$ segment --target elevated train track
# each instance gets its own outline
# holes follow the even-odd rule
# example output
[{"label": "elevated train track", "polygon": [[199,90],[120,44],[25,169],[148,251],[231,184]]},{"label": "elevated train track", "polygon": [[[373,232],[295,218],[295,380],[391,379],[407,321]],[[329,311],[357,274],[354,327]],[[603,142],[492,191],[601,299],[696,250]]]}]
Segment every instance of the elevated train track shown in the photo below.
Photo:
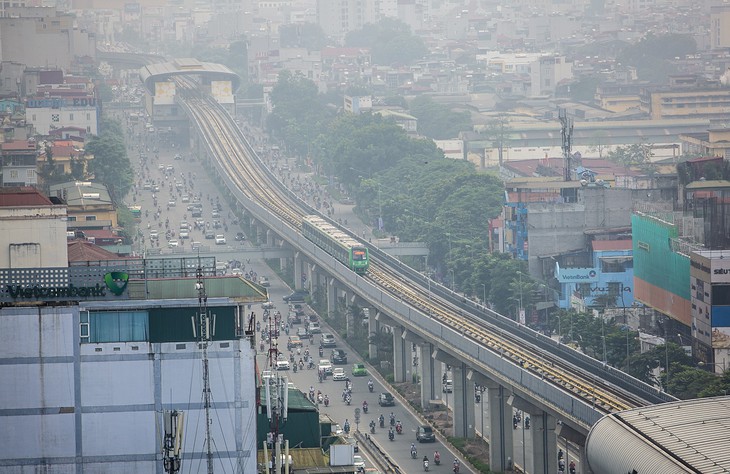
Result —
[{"label": "elevated train track", "polygon": [[[479,345],[480,350],[489,350],[572,397],[594,408],[597,420],[601,415],[675,399],[673,397],[535,332],[427,280],[419,273],[369,244],[362,242],[370,249],[370,268],[365,278],[381,289]],[[318,213],[299,199],[279,182],[258,157],[228,113],[212,101],[189,91],[182,103],[199,130],[219,168],[237,188],[236,192],[259,204],[291,228],[299,231],[303,215]],[[459,347],[450,347],[446,350],[469,362],[471,354],[461,353]],[[590,426],[573,419],[573,425],[586,433]]]}]

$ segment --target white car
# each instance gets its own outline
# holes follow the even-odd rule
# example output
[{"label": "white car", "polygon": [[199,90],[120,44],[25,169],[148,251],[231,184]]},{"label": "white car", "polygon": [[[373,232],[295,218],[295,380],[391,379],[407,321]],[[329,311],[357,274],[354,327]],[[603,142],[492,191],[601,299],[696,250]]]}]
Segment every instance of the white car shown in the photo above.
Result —
[{"label": "white car", "polygon": [[344,368],[335,368],[333,371],[333,375],[332,379],[335,381],[343,381],[347,379],[347,376],[345,372]]},{"label": "white car", "polygon": [[365,462],[361,455],[354,455],[353,460],[353,466],[356,468],[365,468]]},{"label": "white car", "polygon": [[179,235],[180,239],[188,239],[190,236],[189,231],[186,229],[182,229],[179,231]]},{"label": "white car", "polygon": [[226,243],[226,239],[224,235],[220,234],[219,234],[215,236],[215,244],[218,245],[225,245]]},{"label": "white car", "polygon": [[319,361],[318,368],[320,370],[327,374],[332,374],[333,370],[333,367],[331,361],[327,359],[323,359]]},{"label": "white car", "polygon": [[176,248],[180,245],[179,244],[178,240],[172,239],[173,240],[168,240],[168,248]]},{"label": "white car", "polygon": [[290,365],[288,360],[278,360],[276,363],[276,370],[280,371],[281,370],[288,370],[290,369]]}]

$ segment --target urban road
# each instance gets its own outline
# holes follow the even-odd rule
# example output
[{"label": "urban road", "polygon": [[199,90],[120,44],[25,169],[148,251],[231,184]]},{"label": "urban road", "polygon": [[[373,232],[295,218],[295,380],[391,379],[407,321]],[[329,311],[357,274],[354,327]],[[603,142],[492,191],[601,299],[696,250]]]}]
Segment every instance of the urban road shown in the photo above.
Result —
[{"label": "urban road", "polygon": [[[144,123],[126,123],[124,116],[118,115],[128,132],[128,153],[134,169],[136,189],[132,190],[127,198],[127,205],[141,205],[143,216],[139,235],[135,236],[137,248],[147,252],[157,248],[162,256],[194,256],[198,253],[192,248],[192,242],[199,242],[203,253],[216,256],[217,261],[244,260],[236,256],[236,249],[247,246],[247,242],[237,242],[234,237],[242,230],[234,222],[233,214],[206,171],[188,149],[162,142],[144,130]],[[329,379],[319,384],[316,370],[291,371],[286,374],[295,385],[306,394],[311,386],[330,396],[330,407],[318,406],[320,410],[341,426],[348,420],[355,431],[354,410],[367,400],[370,410],[367,415],[361,414],[360,429],[361,433],[369,433],[368,423],[382,413],[386,418],[386,429],[376,428],[376,432],[372,437],[405,472],[422,471],[422,456],[427,455],[431,461],[429,469],[433,472],[452,472],[452,461],[457,455],[444,446],[440,439],[435,443],[417,444],[418,455],[415,460],[410,457],[410,445],[415,442],[415,429],[421,422],[415,413],[399,397],[395,407],[379,407],[377,401],[380,392],[387,391],[397,396],[395,392],[383,386],[379,378],[372,373],[365,377],[351,377],[352,364],[362,361],[338,339],[338,347],[348,351],[348,364],[343,366],[353,384],[353,402],[349,407],[340,399],[344,383]],[[284,316],[289,312],[281,297],[292,291],[261,260],[243,261],[244,272],[253,271],[259,276],[267,276],[271,283],[269,290],[272,300]],[[531,453],[532,433],[519,423],[514,436],[515,463],[524,467],[525,453]],[[366,236],[371,230],[352,213],[352,205],[335,204],[335,216],[345,220],[356,233]],[[184,196],[189,196],[191,204],[196,193],[203,204],[203,227],[196,228],[187,203],[182,202]],[[476,406],[476,430],[488,437],[488,408],[484,402]],[[392,442],[388,440],[387,431],[388,417],[392,411],[405,429]],[[216,245],[214,239],[205,239],[205,229],[226,237],[226,244]],[[219,220],[221,228],[212,228],[214,220],[211,216],[216,202],[222,207]],[[189,238],[179,238],[179,224],[186,220],[191,226]],[[143,189],[143,182],[153,179],[159,187],[159,192]],[[318,335],[309,350],[318,362]],[[442,455],[442,464],[436,467],[432,462],[435,450]],[[278,347],[286,348],[287,335],[282,331]],[[266,367],[268,363],[263,355],[259,354],[258,367]],[[367,383],[372,378],[376,387],[373,393],[368,392]],[[460,472],[472,472],[466,464],[462,463]],[[177,247],[168,247],[168,240],[177,241]],[[567,450],[570,458],[579,463],[579,459]],[[443,394],[445,401],[451,408],[448,394]],[[157,230],[157,239],[150,238],[153,230]],[[367,453],[363,453],[369,461],[368,465],[374,465]],[[167,172],[167,166],[173,166],[173,171]],[[304,178],[305,173],[293,173]],[[323,356],[329,357],[330,348]],[[164,235],[170,231],[170,240]],[[142,153],[147,156],[144,160],[140,157]]]},{"label": "urban road", "polygon": [[[143,124],[129,124],[120,116],[127,131],[128,153],[134,169],[137,187],[131,191],[126,201],[128,205],[142,206],[142,218],[139,235],[134,236],[139,249],[160,249],[161,254],[167,256],[181,256],[178,250],[185,249],[184,256],[195,256],[190,244],[195,241],[210,247],[213,254],[219,249],[221,257],[227,262],[236,258],[229,250],[241,242],[235,242],[235,235],[242,230],[234,224],[229,207],[208,175],[187,149],[173,148],[145,132]],[[306,394],[311,386],[329,395],[330,407],[318,406],[319,410],[341,426],[349,419],[353,432],[357,427],[354,418],[354,410],[367,400],[370,413],[361,415],[359,426],[361,433],[369,433],[368,423],[383,413],[386,418],[386,429],[377,428],[373,437],[405,473],[423,471],[422,458],[426,454],[432,462],[435,450],[441,453],[441,466],[430,465],[430,472],[452,472],[452,463],[456,455],[440,442],[417,444],[418,456],[415,460],[410,457],[410,445],[415,442],[415,431],[420,421],[401,399],[396,398],[396,406],[379,409],[377,396],[384,391],[396,394],[380,382],[379,378],[372,375],[369,365],[367,377],[351,377],[351,365],[361,361],[355,353],[346,349],[338,338],[338,347],[348,351],[348,364],[344,366],[353,384],[352,405],[348,406],[340,398],[345,382],[335,382],[329,376],[324,383],[319,384],[316,370],[290,371],[286,373],[290,381]],[[179,239],[179,224],[185,220],[192,225],[194,220],[181,198],[186,195],[192,198],[194,194],[202,195],[203,219],[208,223],[212,222],[213,203],[219,202],[222,207],[220,220],[227,228],[214,229],[215,234],[223,234],[227,244],[215,246],[213,239],[205,239],[205,228],[193,228],[188,239]],[[270,281],[270,297],[282,314],[287,316],[288,308],[281,298],[292,291],[261,261],[244,262],[244,272],[254,271],[258,276],[267,276]],[[403,426],[403,435],[397,435],[394,441],[388,441],[387,430],[388,418],[391,411]],[[143,189],[144,180],[154,180],[159,186],[158,193]],[[318,334],[309,350],[318,362]],[[177,240],[175,251],[167,246],[166,231],[171,233],[171,240]],[[268,366],[265,355],[258,353],[259,368]],[[279,348],[286,348],[287,335],[281,331]],[[374,465],[371,455],[361,449],[369,467]],[[366,384],[372,378],[376,389],[371,394]],[[460,473],[473,473],[466,464],[462,462]],[[173,166],[174,172],[162,171],[159,165]],[[150,239],[151,230],[157,230],[158,239]],[[187,183],[177,190],[174,181],[183,182]],[[146,154],[146,160],[140,159],[140,153]],[[328,358],[331,349],[325,352],[324,358]],[[323,324],[323,331],[332,331]],[[181,159],[174,159],[177,154]]]}]

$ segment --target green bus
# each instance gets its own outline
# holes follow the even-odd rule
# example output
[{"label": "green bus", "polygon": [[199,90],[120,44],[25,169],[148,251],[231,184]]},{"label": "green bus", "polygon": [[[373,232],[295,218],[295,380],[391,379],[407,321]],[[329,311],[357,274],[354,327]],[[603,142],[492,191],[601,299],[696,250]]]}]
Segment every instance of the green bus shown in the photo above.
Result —
[{"label": "green bus", "polygon": [[369,264],[369,258],[368,249],[358,241],[333,225],[323,218],[315,215],[303,216],[302,225],[302,232],[305,237],[334,257],[349,268],[359,274],[363,274],[367,271]]}]

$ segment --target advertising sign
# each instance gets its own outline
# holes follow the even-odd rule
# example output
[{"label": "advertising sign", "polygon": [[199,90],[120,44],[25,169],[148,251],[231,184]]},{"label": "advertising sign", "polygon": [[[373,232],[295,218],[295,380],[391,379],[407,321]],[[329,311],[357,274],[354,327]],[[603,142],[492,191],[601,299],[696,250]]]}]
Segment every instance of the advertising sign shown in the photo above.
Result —
[{"label": "advertising sign", "polygon": [[590,283],[598,281],[598,271],[594,268],[559,268],[559,271],[556,276],[560,283]]}]

